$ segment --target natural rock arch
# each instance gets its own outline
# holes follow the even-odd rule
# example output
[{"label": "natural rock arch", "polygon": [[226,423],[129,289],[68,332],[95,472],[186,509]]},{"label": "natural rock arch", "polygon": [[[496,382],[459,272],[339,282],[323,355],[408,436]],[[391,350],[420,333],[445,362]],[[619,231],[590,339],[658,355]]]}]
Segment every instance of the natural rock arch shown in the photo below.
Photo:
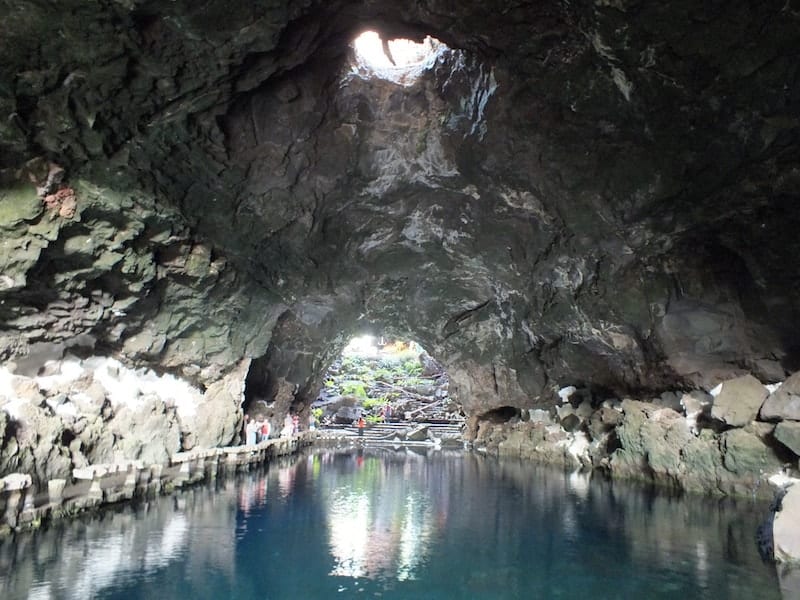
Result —
[{"label": "natural rock arch", "polygon": [[[265,357],[295,395],[318,384],[319,368],[337,348],[337,335],[361,319],[392,324],[423,342],[447,365],[467,412],[547,404],[560,386],[571,382],[621,393],[694,385],[707,387],[747,369],[765,380],[779,380],[796,360],[792,323],[797,322],[797,194],[797,17],[781,3],[700,10],[689,4],[646,7],[630,1],[608,6],[544,2],[507,13],[483,2],[460,3],[456,11],[420,3],[411,8],[360,2],[255,4],[248,2],[175,3],[135,2],[93,6],[77,2],[10,10],[4,39],[0,105],[10,117],[0,139],[0,174],[4,233],[0,357],[13,360],[38,343],[57,343],[88,333],[100,350],[211,386],[245,359]],[[367,27],[389,38],[435,36],[453,49],[411,87],[345,76],[351,38]],[[762,24],[758,51],[751,48],[749,23]]]}]

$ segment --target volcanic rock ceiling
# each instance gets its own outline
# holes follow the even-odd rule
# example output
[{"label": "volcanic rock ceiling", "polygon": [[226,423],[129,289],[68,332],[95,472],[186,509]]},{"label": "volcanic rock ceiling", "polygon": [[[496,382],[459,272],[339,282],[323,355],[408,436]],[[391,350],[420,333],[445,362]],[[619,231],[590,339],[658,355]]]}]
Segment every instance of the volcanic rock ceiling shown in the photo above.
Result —
[{"label": "volcanic rock ceiling", "polygon": [[[614,393],[708,386],[743,371],[773,382],[798,366],[800,132],[800,1],[681,1],[662,3],[622,0],[513,2],[424,0],[412,3],[368,1],[5,1],[0,22],[0,359],[24,361],[56,348],[82,347],[209,385],[247,359],[260,391],[287,405],[313,398],[325,369],[353,333],[381,331],[416,339],[447,366],[466,412],[547,404],[562,385],[574,384]],[[360,67],[351,42],[364,30],[420,42],[429,34],[444,44],[416,80],[400,83],[381,78]]]}]

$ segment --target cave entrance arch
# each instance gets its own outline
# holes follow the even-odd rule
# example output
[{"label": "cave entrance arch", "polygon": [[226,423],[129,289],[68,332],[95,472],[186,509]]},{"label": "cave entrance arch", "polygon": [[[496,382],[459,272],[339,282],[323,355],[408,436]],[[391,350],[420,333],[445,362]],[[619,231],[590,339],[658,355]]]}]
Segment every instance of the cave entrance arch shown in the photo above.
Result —
[{"label": "cave entrance arch", "polygon": [[449,377],[443,365],[434,359],[418,342],[384,335],[359,335],[351,338],[340,354],[326,371],[318,397],[311,406],[314,415],[321,425],[346,425],[363,416],[368,422],[385,424],[422,422],[431,423],[450,423],[464,421],[464,415],[461,406],[451,390]]}]

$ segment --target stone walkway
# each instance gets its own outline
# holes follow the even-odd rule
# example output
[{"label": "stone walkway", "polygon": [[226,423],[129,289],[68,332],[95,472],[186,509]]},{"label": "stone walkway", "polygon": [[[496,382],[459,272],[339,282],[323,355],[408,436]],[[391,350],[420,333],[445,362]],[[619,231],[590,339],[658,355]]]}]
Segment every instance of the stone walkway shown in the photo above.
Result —
[{"label": "stone walkway", "polygon": [[445,443],[449,445],[463,445],[462,432],[463,423],[438,423],[395,422],[391,423],[382,423],[368,424],[362,437],[358,437],[358,428],[352,425],[334,426],[325,427],[319,430],[319,439],[344,438],[357,438],[365,444],[420,444],[435,445]]}]

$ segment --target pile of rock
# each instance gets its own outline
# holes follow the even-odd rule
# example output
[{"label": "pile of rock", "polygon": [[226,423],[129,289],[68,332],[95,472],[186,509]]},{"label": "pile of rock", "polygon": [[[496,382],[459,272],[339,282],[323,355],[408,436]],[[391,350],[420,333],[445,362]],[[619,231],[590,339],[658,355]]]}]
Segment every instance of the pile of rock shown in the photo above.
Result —
[{"label": "pile of rock", "polygon": [[587,392],[569,388],[562,390],[562,404],[551,410],[525,410],[506,422],[477,421],[472,429],[475,445],[500,454],[511,454],[572,467],[602,468],[615,477],[643,479],[681,489],[701,492],[771,497],[774,491],[769,479],[777,474],[795,473],[800,453],[800,372],[781,385],[765,386],[749,374],[727,381],[711,391],[667,392],[658,398],[642,401],[631,399],[596,400]]},{"label": "pile of rock", "polygon": [[228,445],[237,438],[239,427],[243,367],[203,392],[171,376],[160,376],[150,371],[128,369],[113,359],[95,357],[84,359],[68,356],[62,360],[48,361],[36,376],[17,375],[4,366],[0,371],[0,474],[19,472],[31,474],[36,484],[70,476],[73,470],[93,464],[115,463],[125,460],[138,460],[148,464],[167,464],[172,455],[182,450]]},{"label": "pile of rock", "polygon": [[361,416],[385,419],[384,410],[387,406],[391,409],[389,421],[464,421],[463,413],[460,405],[450,396],[449,379],[442,366],[423,351],[419,356],[404,360],[390,357],[353,357],[335,362],[326,374],[326,383],[311,408],[322,410],[320,419],[323,424],[350,424]]}]

